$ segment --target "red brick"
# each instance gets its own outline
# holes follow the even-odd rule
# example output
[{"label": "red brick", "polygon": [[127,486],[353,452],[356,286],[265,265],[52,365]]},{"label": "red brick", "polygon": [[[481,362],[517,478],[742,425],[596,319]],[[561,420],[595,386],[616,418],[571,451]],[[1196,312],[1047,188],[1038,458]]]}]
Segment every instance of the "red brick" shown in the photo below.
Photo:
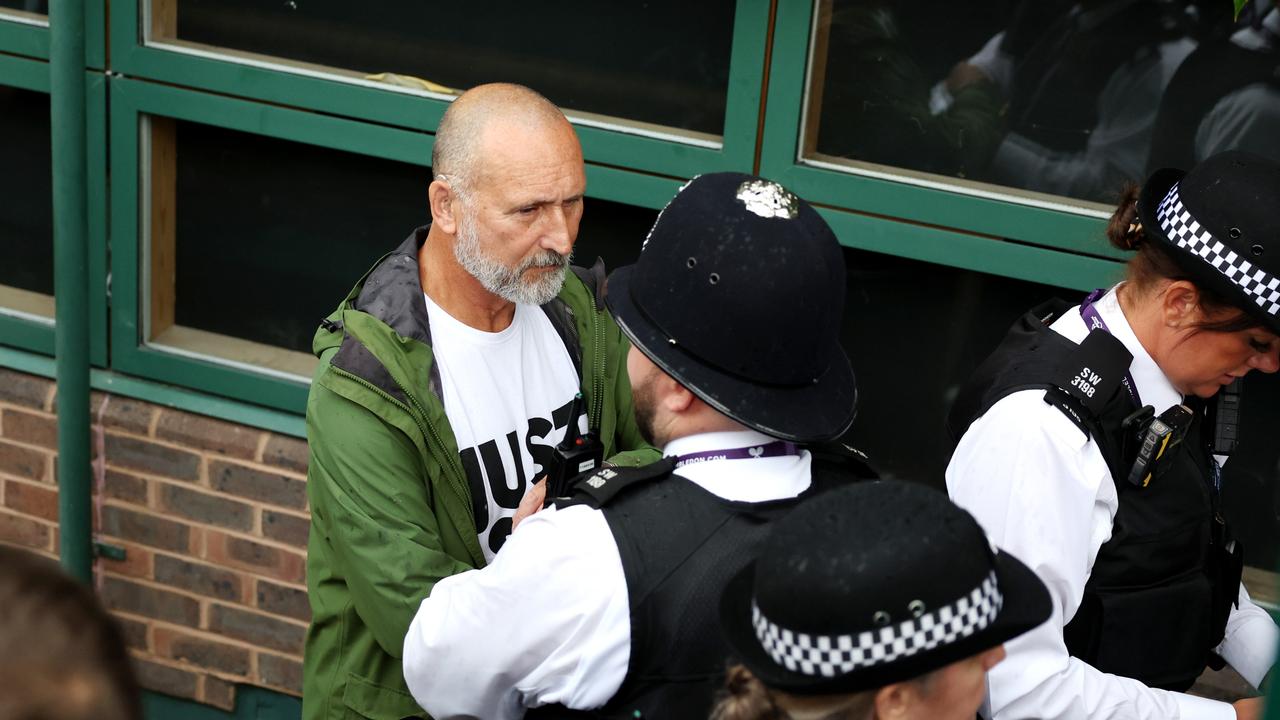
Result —
[{"label": "red brick", "polygon": [[188,591],[198,595],[239,602],[243,599],[241,577],[232,571],[207,565],[192,563],[181,559],[163,555],[156,555],[154,566],[154,577],[158,582]]},{"label": "red brick", "polygon": [[27,517],[6,512],[0,512],[0,543],[16,545],[28,548],[47,550],[50,542],[52,528],[48,525]]},{"label": "red brick", "polygon": [[158,627],[153,630],[154,651],[157,655],[197,666],[203,669],[238,676],[247,676],[250,668],[250,653],[248,649],[215,641],[209,638],[192,635],[167,628]]},{"label": "red brick", "polygon": [[201,694],[201,702],[228,711],[234,711],[236,686],[232,683],[211,675],[206,675],[203,679]]},{"label": "red brick", "polygon": [[301,509],[306,508],[306,497],[305,484],[303,480],[234,463],[218,460],[212,460],[209,467],[210,484],[215,489],[229,494],[286,508]]},{"label": "red brick", "polygon": [[46,479],[46,469],[49,459],[48,453],[31,448],[0,440],[0,472],[27,479],[41,481]]},{"label": "red brick", "polygon": [[304,440],[286,436],[272,435],[264,448],[263,461],[268,464],[299,473],[306,473],[308,468],[309,452],[307,444]]},{"label": "red brick", "polygon": [[123,638],[127,646],[133,648],[144,651],[148,650],[147,632],[148,628],[147,624],[136,620],[116,615],[112,617],[119,627]]},{"label": "red brick", "polygon": [[46,486],[35,485],[8,479],[5,484],[4,506],[23,514],[32,516],[55,523],[58,521],[58,495],[57,491]]},{"label": "red brick", "polygon": [[199,603],[192,598],[112,576],[103,577],[101,585],[101,597],[104,604],[111,609],[192,628],[198,624],[200,617]]},{"label": "red brick", "polygon": [[118,435],[108,432],[105,437],[105,456],[107,465],[119,468],[193,482],[198,481],[200,473],[200,457],[193,453],[140,439]]},{"label": "red brick", "polygon": [[37,409],[44,409],[54,384],[47,379],[5,369],[0,371],[0,401],[7,402]]},{"label": "red brick", "polygon": [[278,688],[299,696],[302,694],[302,664],[296,660],[260,652],[258,660],[258,670],[259,680],[265,685]]},{"label": "red brick", "polygon": [[157,423],[156,437],[181,445],[210,451],[223,455],[252,461],[256,455],[262,431],[202,416],[164,409]]},{"label": "red brick", "polygon": [[239,609],[215,603],[209,608],[209,630],[223,635],[259,646],[297,655],[301,655],[305,626],[262,614]]},{"label": "red brick", "polygon": [[302,584],[305,580],[305,559],[302,555],[268,545],[206,529],[206,558],[217,564],[244,569],[280,580]]},{"label": "red brick", "polygon": [[[100,412],[102,423],[105,427],[144,436],[149,433],[152,420],[156,410],[154,406],[134,399],[118,396],[109,396]],[[95,415],[93,420],[97,421],[98,415]]]},{"label": "red brick", "polygon": [[303,549],[307,547],[310,523],[309,518],[292,515],[272,510],[264,509],[262,513],[262,533],[265,537]]},{"label": "red brick", "polygon": [[134,655],[134,667],[139,684],[146,689],[181,698],[196,699],[198,675],[194,672],[152,662],[140,658]]},{"label": "red brick", "polygon": [[220,526],[235,530],[248,531],[253,528],[253,508],[247,504],[176,485],[164,483],[157,486],[158,506],[175,514],[201,523]]},{"label": "red brick", "polygon": [[108,468],[105,472],[103,491],[105,497],[119,500],[137,505],[144,506],[148,504],[148,483],[146,479],[127,473]]},{"label": "red brick", "polygon": [[257,607],[264,611],[297,619],[308,623],[311,618],[310,607],[307,594],[305,590],[287,587],[259,579],[257,583],[256,599]]},{"label": "red brick", "polygon": [[143,513],[112,505],[106,505],[101,510],[101,532],[112,536],[168,551],[183,553],[188,552],[190,547],[190,530],[189,526],[158,516]]},{"label": "red brick", "polygon": [[130,545],[124,547],[125,555],[123,560],[115,560],[104,556],[100,559],[102,569],[108,571],[140,578],[152,578],[153,554],[148,550],[138,546]]},{"label": "red brick", "polygon": [[5,408],[0,415],[0,426],[6,439],[57,450],[57,428],[55,416],[9,408]]}]

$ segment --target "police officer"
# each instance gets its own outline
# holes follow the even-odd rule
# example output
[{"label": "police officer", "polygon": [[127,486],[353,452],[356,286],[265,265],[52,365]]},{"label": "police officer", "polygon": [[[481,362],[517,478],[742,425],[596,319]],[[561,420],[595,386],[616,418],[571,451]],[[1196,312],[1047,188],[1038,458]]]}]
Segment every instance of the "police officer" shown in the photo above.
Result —
[{"label": "police officer", "polygon": [[773,720],[782,717],[869,720],[972,720],[984,696],[986,672],[1004,658],[1003,643],[1043,623],[1050,615],[1049,593],[1034,572],[1014,557],[991,546],[977,521],[935,489],[909,482],[875,482],[841,488],[802,505],[775,525],[759,559],[745,568],[725,587],[720,610],[722,628],[740,663],[729,670],[725,692],[711,720]]},{"label": "police officer", "polygon": [[951,417],[952,432],[960,439],[946,474],[951,498],[974,514],[998,543],[1037,570],[1054,597],[1052,621],[1008,645],[1009,660],[991,673],[988,718],[1226,718],[1259,716],[1260,698],[1228,704],[1182,694],[1205,668],[1224,660],[1256,687],[1272,667],[1278,628],[1251,600],[1240,581],[1243,559],[1220,513],[1221,469],[1214,455],[1228,449],[1234,429],[1232,397],[1217,398],[1222,389],[1253,370],[1275,373],[1280,359],[1280,164],[1233,151],[1208,158],[1189,172],[1162,169],[1122,201],[1107,230],[1112,244],[1135,252],[1125,281],[1106,292],[1097,291],[1075,308],[1059,302],[1038,307],[1019,321],[959,395]]},{"label": "police officer", "polygon": [[639,425],[665,456],[658,464],[636,469],[609,468],[579,479],[573,496],[522,521],[490,567],[443,580],[422,604],[403,645],[406,680],[417,701],[436,719],[457,717],[506,718],[533,717],[593,717],[705,718],[723,674],[726,651],[715,620],[719,593],[727,579],[753,557],[771,522],[804,499],[866,470],[852,456],[849,467],[830,470],[801,444],[830,440],[847,430],[854,417],[856,394],[851,364],[837,342],[845,291],[844,260],[833,233],[811,207],[779,184],[740,173],[716,173],[697,177],[679,191],[658,217],[636,263],[611,275],[606,300],[610,311],[633,345],[627,360]]}]

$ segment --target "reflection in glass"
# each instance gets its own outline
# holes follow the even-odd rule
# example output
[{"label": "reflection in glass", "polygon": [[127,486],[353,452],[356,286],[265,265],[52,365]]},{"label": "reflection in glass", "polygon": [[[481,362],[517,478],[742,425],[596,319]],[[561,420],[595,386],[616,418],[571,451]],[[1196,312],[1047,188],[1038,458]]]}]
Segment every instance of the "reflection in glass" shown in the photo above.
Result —
[{"label": "reflection in glass", "polygon": [[36,315],[52,316],[53,271],[50,112],[49,96],[42,93],[0,86],[0,186],[0,247],[4,258],[0,262],[0,306]]},{"label": "reflection in glass", "polygon": [[[387,81],[430,89],[437,87],[464,89],[484,82],[507,81],[533,86],[563,108],[717,135],[722,134],[735,3],[728,0],[689,3],[678,0],[653,0],[643,3],[518,2],[507,0],[477,5],[469,3],[382,3],[374,6],[337,0],[153,0],[152,40],[168,38],[336,68],[365,75],[396,74]],[[162,27],[167,7],[176,2],[176,27]]]},{"label": "reflection in glass", "polygon": [[1280,130],[1280,82],[1276,80],[1278,14],[1270,0],[1255,3],[1234,23],[1229,3],[1189,0],[1011,0],[996,2],[924,0],[906,5],[878,0],[820,0],[810,96],[812,125],[806,134],[805,153],[819,159],[845,158],[1091,201],[1110,202],[1124,182],[1140,181],[1154,165],[1188,166],[1210,153],[1234,147],[1278,154]]},{"label": "reflection in glass", "polygon": [[[310,355],[311,339],[321,318],[327,315],[380,256],[396,248],[413,229],[430,222],[427,194],[429,168],[187,122],[151,118],[153,158],[165,143],[172,143],[177,163],[170,171],[152,166],[152,204],[172,202],[176,219],[169,241],[173,258],[172,291],[163,290],[164,234],[152,223],[152,304],[172,304],[171,312],[151,308],[151,340],[155,343],[307,376],[314,362]],[[588,265],[601,255],[610,268],[633,261],[657,211],[588,198],[574,261]],[[166,174],[173,178],[171,200],[161,185]]]},{"label": "reflection in glass", "polygon": [[0,9],[11,9],[35,14],[48,15],[48,0],[0,0]]}]

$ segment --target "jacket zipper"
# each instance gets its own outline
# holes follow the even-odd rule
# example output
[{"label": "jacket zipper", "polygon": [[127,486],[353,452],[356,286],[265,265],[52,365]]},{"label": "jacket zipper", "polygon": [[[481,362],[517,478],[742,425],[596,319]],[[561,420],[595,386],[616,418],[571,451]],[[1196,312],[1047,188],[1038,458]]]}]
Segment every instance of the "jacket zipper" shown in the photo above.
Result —
[{"label": "jacket zipper", "polygon": [[[424,423],[418,416],[425,417],[425,413],[411,393],[410,393],[396,380],[396,384],[410,401],[419,414],[415,414],[413,410],[381,389],[364,379],[342,368],[330,365],[330,369],[372,391],[392,404],[402,409],[405,413],[410,415],[424,437],[428,436],[435,441],[437,447],[444,447],[444,443],[433,426]],[[457,467],[452,467],[455,472],[461,469]],[[457,483],[453,482],[456,491]]]}]

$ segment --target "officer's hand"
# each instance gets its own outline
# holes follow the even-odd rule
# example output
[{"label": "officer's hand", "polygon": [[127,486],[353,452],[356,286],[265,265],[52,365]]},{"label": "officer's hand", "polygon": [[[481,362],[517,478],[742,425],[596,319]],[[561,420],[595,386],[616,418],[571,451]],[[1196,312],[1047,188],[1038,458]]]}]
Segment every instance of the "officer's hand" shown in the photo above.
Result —
[{"label": "officer's hand", "polygon": [[1239,700],[1233,704],[1236,714],[1237,720],[1261,720],[1262,716],[1264,698],[1260,697]]},{"label": "officer's hand", "polygon": [[546,477],[544,476],[530,488],[520,502],[512,521],[512,532],[516,529],[521,521],[542,509],[546,493]]}]

